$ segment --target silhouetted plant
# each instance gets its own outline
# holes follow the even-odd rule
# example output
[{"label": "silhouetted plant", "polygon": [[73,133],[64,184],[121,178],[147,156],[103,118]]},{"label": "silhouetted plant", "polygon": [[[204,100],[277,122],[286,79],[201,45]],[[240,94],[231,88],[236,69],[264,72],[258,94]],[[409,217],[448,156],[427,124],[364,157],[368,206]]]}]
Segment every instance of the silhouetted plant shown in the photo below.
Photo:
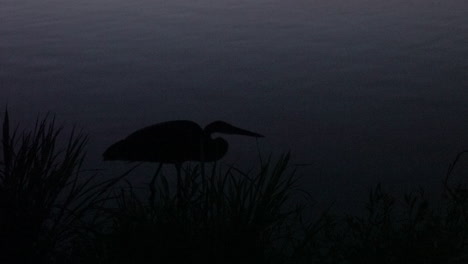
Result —
[{"label": "silhouetted plant", "polygon": [[288,167],[289,154],[282,156],[276,161],[260,162],[258,170],[247,173],[232,166],[220,166],[216,162],[211,168],[205,164],[195,165],[189,163],[183,170],[177,195],[171,180],[159,168],[148,187],[141,191],[127,181],[127,187],[122,187],[117,191],[113,190],[114,185],[131,172],[138,164],[112,179],[96,181],[97,174],[85,176],[81,169],[87,137],[73,130],[62,148],[60,136],[62,129],[55,126],[54,119],[46,118],[37,122],[32,131],[19,133],[10,129],[9,112],[5,112],[3,123],[2,156],[0,163],[0,263],[136,263],[222,263],[291,264],[314,263],[332,264],[401,263],[421,264],[434,263],[468,263],[468,193],[465,185],[449,182],[449,178],[455,166],[464,152],[460,153],[450,167],[444,182],[445,193],[434,205],[422,189],[399,197],[386,192],[380,184],[370,191],[364,214],[340,216],[329,209],[318,213],[316,218],[305,217],[310,211],[311,203],[297,203],[296,173]]},{"label": "silhouetted plant", "polygon": [[55,120],[47,117],[37,122],[32,131],[20,133],[16,130],[11,132],[8,111],[5,111],[3,123],[2,152],[3,156],[0,165],[0,263],[63,263],[64,259],[73,239],[83,231],[82,220],[92,207],[103,200],[107,189],[119,179],[113,179],[94,184],[92,176],[84,177],[80,171],[84,156],[84,147],[87,141],[87,136],[72,131],[64,147],[60,147],[60,141],[59,137],[62,129],[55,126]]},{"label": "silhouetted plant", "polygon": [[467,225],[453,217],[452,201],[447,201],[449,205],[441,208],[431,207],[429,202],[422,190],[404,195],[401,206],[397,207],[393,196],[383,191],[380,185],[371,191],[367,208],[367,214],[363,217],[347,216],[347,233],[342,245],[343,259],[348,263],[465,263],[467,255],[466,237],[468,233]]},{"label": "silhouetted plant", "polygon": [[201,261],[205,263],[280,263],[271,258],[279,253],[280,247],[276,240],[288,237],[290,224],[299,213],[299,208],[285,206],[294,190],[294,185],[297,179],[292,172],[286,172],[290,155],[285,155],[276,162],[270,160],[263,164],[257,173],[247,174],[233,167],[218,169],[214,166],[210,174],[203,178],[199,166],[185,168],[181,185],[181,198],[171,191],[167,177],[162,172],[158,177],[155,196],[152,200],[145,199],[136,193],[131,185],[126,189],[122,189],[118,199],[117,208],[107,210],[112,220],[111,229],[101,235],[101,240],[93,247],[105,255],[106,263],[146,263],[145,261],[180,263]]}]

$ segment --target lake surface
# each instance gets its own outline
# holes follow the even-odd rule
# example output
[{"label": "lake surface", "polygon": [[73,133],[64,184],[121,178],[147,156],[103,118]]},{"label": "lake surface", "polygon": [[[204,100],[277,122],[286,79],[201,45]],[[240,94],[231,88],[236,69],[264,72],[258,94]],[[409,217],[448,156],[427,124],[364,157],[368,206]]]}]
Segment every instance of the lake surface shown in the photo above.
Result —
[{"label": "lake surface", "polygon": [[312,191],[318,201],[359,201],[366,198],[364,191],[379,181],[393,189],[404,190],[419,185],[433,187],[440,184],[450,162],[459,150],[468,149],[468,2],[464,0],[233,0],[90,0],[70,1],[48,0],[0,0],[0,108],[7,104],[14,120],[24,125],[34,120],[38,114],[55,113],[58,121],[68,126],[76,124],[90,134],[89,167],[113,167],[100,161],[101,152],[113,142],[146,125],[173,119],[190,119],[204,125],[218,119],[266,135],[257,144],[253,139],[228,136],[232,148],[223,162],[255,163],[259,148],[265,157],[271,152],[277,155],[289,150],[293,153],[293,163],[307,163],[297,171],[304,177],[302,188]]}]

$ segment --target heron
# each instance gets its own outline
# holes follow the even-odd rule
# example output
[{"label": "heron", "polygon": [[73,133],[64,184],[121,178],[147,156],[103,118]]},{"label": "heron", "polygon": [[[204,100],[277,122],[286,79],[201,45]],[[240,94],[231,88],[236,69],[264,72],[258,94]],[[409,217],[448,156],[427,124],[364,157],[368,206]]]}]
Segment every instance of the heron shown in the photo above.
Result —
[{"label": "heron", "polygon": [[174,164],[177,171],[177,189],[180,190],[181,174],[181,168],[183,163],[188,161],[211,162],[219,160],[227,153],[229,145],[227,141],[220,137],[212,138],[213,133],[231,134],[248,136],[258,138],[264,137],[263,135],[233,126],[223,121],[216,121],[209,124],[203,129],[196,123],[188,120],[175,120],[154,124],[136,131],[125,138],[111,145],[103,154],[104,160],[138,161],[141,162],[156,162],[160,164],[156,173],[151,182],[153,185],[156,176],[164,163]]}]

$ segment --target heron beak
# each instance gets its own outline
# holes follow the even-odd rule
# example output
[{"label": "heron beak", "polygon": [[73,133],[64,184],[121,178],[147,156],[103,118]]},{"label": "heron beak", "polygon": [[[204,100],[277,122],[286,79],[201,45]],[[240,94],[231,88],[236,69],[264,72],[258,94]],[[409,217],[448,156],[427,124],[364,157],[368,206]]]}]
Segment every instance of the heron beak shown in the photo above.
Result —
[{"label": "heron beak", "polygon": [[233,126],[225,122],[221,121],[217,121],[208,125],[205,129],[205,131],[209,134],[215,133],[232,134],[248,136],[260,138],[258,137],[264,137],[263,135],[243,129]]},{"label": "heron beak", "polygon": [[223,133],[230,134],[234,134],[248,136],[260,138],[258,137],[264,137],[263,135],[253,132],[236,127],[232,126],[230,129],[230,133],[226,132]]}]

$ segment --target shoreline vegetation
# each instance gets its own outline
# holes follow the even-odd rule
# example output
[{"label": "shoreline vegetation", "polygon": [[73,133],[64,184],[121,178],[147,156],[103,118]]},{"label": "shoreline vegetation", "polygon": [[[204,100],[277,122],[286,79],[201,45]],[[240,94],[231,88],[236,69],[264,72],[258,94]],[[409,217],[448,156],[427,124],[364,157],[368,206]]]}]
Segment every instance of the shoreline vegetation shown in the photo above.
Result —
[{"label": "shoreline vegetation", "polygon": [[208,164],[202,169],[199,163],[188,163],[183,167],[180,195],[176,195],[170,176],[159,172],[154,176],[155,180],[145,186],[133,186],[131,180],[133,171],[139,164],[134,165],[124,172],[109,179],[104,179],[96,172],[86,172],[82,168],[87,140],[87,136],[72,130],[63,143],[63,131],[50,116],[39,120],[31,131],[12,129],[7,110],[3,118],[0,169],[0,263],[71,263],[208,263],[255,264],[330,263],[417,263],[468,263],[468,188],[460,184],[450,183],[449,179],[455,165],[465,152],[459,154],[449,169],[444,182],[444,193],[436,203],[421,190],[397,196],[385,191],[384,186],[376,185],[369,193],[364,213],[359,215],[343,215],[330,208],[324,211],[315,210],[308,194],[298,189],[298,178],[290,164],[289,154],[259,162],[257,169],[247,172],[220,163]]}]

